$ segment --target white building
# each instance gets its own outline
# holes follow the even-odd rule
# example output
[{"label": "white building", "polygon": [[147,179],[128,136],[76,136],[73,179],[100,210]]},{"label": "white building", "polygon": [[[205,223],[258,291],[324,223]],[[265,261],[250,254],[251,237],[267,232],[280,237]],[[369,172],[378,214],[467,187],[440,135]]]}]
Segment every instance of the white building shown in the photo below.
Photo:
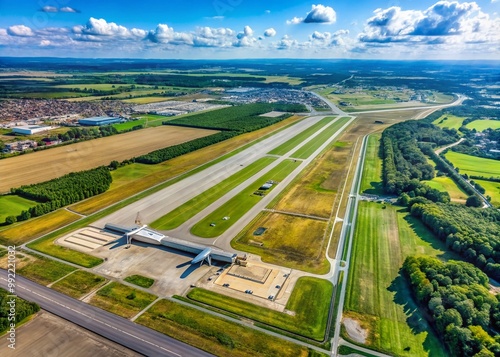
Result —
[{"label": "white building", "polygon": [[29,125],[25,126],[21,126],[15,127],[11,130],[15,133],[25,135],[31,135],[42,132],[48,131],[53,129],[55,128],[50,126],[32,125]]}]

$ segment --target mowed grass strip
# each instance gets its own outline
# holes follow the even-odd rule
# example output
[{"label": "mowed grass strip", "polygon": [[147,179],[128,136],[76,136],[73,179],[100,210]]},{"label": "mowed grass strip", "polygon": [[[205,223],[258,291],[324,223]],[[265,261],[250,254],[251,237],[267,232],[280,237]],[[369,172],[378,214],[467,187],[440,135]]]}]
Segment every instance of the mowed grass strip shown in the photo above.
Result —
[{"label": "mowed grass strip", "polygon": [[136,322],[218,356],[225,357],[232,357],[236,355],[240,357],[276,356],[284,357],[315,356],[320,354],[311,354],[307,348],[279,338],[263,333],[233,322],[228,321],[222,318],[205,313],[193,308],[168,300],[160,300],[138,318]]},{"label": "mowed grass strip", "polygon": [[452,162],[454,166],[459,168],[461,174],[467,173],[469,176],[474,175],[478,176],[491,177],[500,177],[500,163],[498,160],[482,158],[464,154],[452,151],[448,151],[445,155],[448,160]]},{"label": "mowed grass strip", "polygon": [[481,132],[487,129],[500,129],[500,120],[476,120],[467,124],[466,127],[471,130],[474,129],[477,131]]},{"label": "mowed grass strip", "polygon": [[290,151],[305,140],[314,133],[332,121],[335,117],[325,117],[317,123],[306,129],[294,137],[272,150],[267,154],[278,155],[283,155]]},{"label": "mowed grass strip", "polygon": [[19,269],[17,269],[17,273],[42,285],[46,285],[55,281],[76,270],[78,268],[35,254],[26,254],[29,259],[29,263],[25,264]]},{"label": "mowed grass strip", "polygon": [[249,302],[234,298],[207,290],[199,288],[192,289],[187,296],[191,299],[268,325],[306,337],[320,341],[324,338],[329,307],[333,289],[333,285],[327,280],[309,277],[302,277],[297,282],[293,292],[287,304],[286,309],[295,312],[294,316],[281,312],[256,305]]},{"label": "mowed grass strip", "polygon": [[[300,165],[300,162],[295,162],[291,160],[285,160],[267,173],[263,175],[224,204],[208,215],[192,227],[191,232],[199,237],[210,238],[216,237],[222,234],[255,205],[263,197],[253,194],[267,181],[272,180],[278,183],[284,179],[296,168]],[[270,189],[264,192],[269,192],[277,185],[273,185]],[[227,216],[231,218],[226,220],[222,219]],[[214,222],[216,226],[209,226]]]},{"label": "mowed grass strip", "polygon": [[87,294],[96,288],[104,284],[107,280],[102,277],[86,271],[78,270],[53,284],[51,288],[55,290],[70,296],[74,298],[78,299]]},{"label": "mowed grass strip", "polygon": [[276,160],[276,158],[266,157],[259,159],[215,186],[209,189],[178,207],[164,216],[155,221],[150,224],[151,227],[164,230],[173,229],[177,227],[201,211],[246,180],[251,177]]},{"label": "mowed grass strip", "polygon": [[292,152],[291,157],[302,159],[306,159],[310,156],[322,145],[336,133],[342,125],[343,125],[351,118],[347,117],[342,117],[329,126],[325,129],[313,139],[293,153]]},{"label": "mowed grass strip", "polygon": [[37,202],[15,195],[0,195],[0,224],[4,222],[6,217],[11,216],[18,216],[21,212],[37,205]]},{"label": "mowed grass strip", "polygon": [[383,189],[381,181],[382,179],[382,160],[379,155],[379,145],[381,134],[373,134],[368,137],[365,158],[365,164],[360,189],[361,193],[378,194],[383,194]]},{"label": "mowed grass strip", "polygon": [[0,231],[0,243],[7,245],[19,245],[48,233],[64,226],[78,220],[81,217],[78,215],[63,209],[58,210],[45,215],[31,219],[27,221],[19,222]]},{"label": "mowed grass strip", "polygon": [[98,290],[96,293],[90,300],[90,304],[126,318],[130,318],[134,316],[154,301],[157,297],[153,295],[117,282],[113,282]]},{"label": "mowed grass strip", "polygon": [[441,128],[445,128],[454,129],[458,130],[461,127],[465,117],[460,117],[447,113],[438,118],[431,123]]},{"label": "mowed grass strip", "polygon": [[153,285],[155,281],[154,279],[139,275],[133,275],[126,277],[124,280],[130,283],[144,288],[148,288],[152,286]]}]

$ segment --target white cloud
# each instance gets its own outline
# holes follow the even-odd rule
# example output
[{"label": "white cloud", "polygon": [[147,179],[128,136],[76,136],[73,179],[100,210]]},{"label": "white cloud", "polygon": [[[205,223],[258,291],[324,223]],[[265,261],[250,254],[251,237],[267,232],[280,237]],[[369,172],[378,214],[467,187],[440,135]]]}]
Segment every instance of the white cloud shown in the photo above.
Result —
[{"label": "white cloud", "polygon": [[274,37],[276,34],[276,30],[273,28],[269,28],[264,31],[264,36],[267,37]]},{"label": "white cloud", "polygon": [[245,26],[244,29],[244,35],[247,36],[251,36],[253,35],[253,31],[250,26]]},{"label": "white cloud", "polygon": [[44,12],[53,13],[58,12],[58,8],[53,6],[44,6],[40,11]]},{"label": "white cloud", "polygon": [[40,46],[45,47],[45,46],[49,46],[51,45],[51,41],[49,40],[41,40],[40,45]]},{"label": "white cloud", "polygon": [[292,20],[288,20],[287,19],[286,24],[291,25],[293,25],[301,23],[303,20],[303,18],[294,17],[294,18],[290,19]]},{"label": "white cloud", "polygon": [[0,36],[8,36],[7,30],[5,29],[0,28]]},{"label": "white cloud", "polygon": [[71,7],[66,7],[68,6],[60,8],[61,13],[62,12],[71,13],[79,13],[80,11],[75,9]]},{"label": "white cloud", "polygon": [[329,6],[325,6],[321,4],[313,5],[310,11],[306,14],[305,18],[294,17],[290,20],[285,21],[288,24],[311,23],[317,23],[332,24],[336,22],[336,13],[333,8]]},{"label": "white cloud", "polygon": [[26,37],[30,37],[35,35],[31,28],[28,27],[24,25],[16,25],[8,27],[7,31],[9,35],[13,36]]}]

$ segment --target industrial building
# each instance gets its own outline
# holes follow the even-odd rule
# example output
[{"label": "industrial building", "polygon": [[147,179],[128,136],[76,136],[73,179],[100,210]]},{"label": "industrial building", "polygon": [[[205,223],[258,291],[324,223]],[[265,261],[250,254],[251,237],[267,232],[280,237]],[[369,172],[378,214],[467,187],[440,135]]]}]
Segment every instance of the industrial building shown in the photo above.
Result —
[{"label": "industrial building", "polygon": [[14,127],[12,130],[13,133],[25,135],[31,135],[42,132],[48,131],[55,128],[50,126],[32,125],[28,125],[26,126],[22,126]]},{"label": "industrial building", "polygon": [[122,118],[116,117],[109,117],[103,116],[99,117],[94,117],[77,120],[80,125],[91,126],[99,126],[125,122],[126,121]]},{"label": "industrial building", "polygon": [[227,263],[234,263],[238,254],[223,251],[214,247],[209,247],[204,245],[167,236],[153,230],[144,226],[126,227],[119,225],[108,223],[104,226],[106,230],[125,234],[129,244],[132,239],[145,243],[156,245],[161,245],[178,250],[196,255],[192,262],[195,263],[207,260],[210,265],[211,259]]}]

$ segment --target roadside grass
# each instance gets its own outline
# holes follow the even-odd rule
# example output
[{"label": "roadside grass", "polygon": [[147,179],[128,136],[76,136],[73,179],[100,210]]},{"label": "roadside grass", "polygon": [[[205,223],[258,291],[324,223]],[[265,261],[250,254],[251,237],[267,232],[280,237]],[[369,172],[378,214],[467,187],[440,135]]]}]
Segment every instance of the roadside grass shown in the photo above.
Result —
[{"label": "roadside grass", "polygon": [[311,155],[322,145],[336,133],[340,127],[346,123],[351,118],[347,117],[342,117],[337,120],[323,131],[311,141],[306,144],[293,153],[292,152],[291,157],[302,159],[307,159]]},{"label": "roadside grass", "polygon": [[277,159],[269,157],[263,157],[254,162],[221,182],[215,186],[207,190],[190,200],[150,224],[150,226],[154,228],[167,230],[176,228],[220,198],[243,182],[259,172],[264,168]]},{"label": "roadside grass", "polygon": [[474,129],[477,131],[481,132],[487,129],[500,129],[500,120],[476,120],[467,124],[466,127],[471,130]]},{"label": "roadside grass", "polygon": [[460,174],[465,174],[466,172],[469,176],[474,175],[488,177],[500,177],[500,165],[498,160],[482,158],[464,154],[452,151],[448,151],[445,155],[448,160],[452,162],[454,166],[460,168]]},{"label": "roadside grass", "polygon": [[342,356],[348,356],[353,355],[357,356],[376,357],[372,354],[369,354],[350,347],[349,346],[341,345],[338,349],[338,354]]},{"label": "roadside grass", "polygon": [[[223,233],[236,222],[258,202],[263,197],[253,194],[258,190],[261,185],[270,180],[278,182],[277,184],[284,179],[295,169],[301,164],[291,160],[284,160],[268,172],[260,177],[224,204],[212,212],[192,227],[191,232],[199,237],[210,238],[217,237]],[[271,191],[276,185],[273,185],[266,193]],[[231,217],[226,220],[222,219],[225,217]],[[210,226],[213,222],[216,226]]]},{"label": "roadside grass", "polygon": [[283,155],[290,151],[298,145],[308,138],[317,131],[325,126],[332,121],[336,117],[325,117],[318,122],[282,144],[269,152],[267,154],[276,155]]},{"label": "roadside grass", "polygon": [[[293,116],[273,125],[253,132],[243,134],[230,139],[156,165],[131,164],[120,168],[112,172],[113,182],[109,190],[104,193],[71,206],[74,211],[88,215],[119,201],[152,187],[163,183],[163,186],[157,186],[159,190],[181,179],[180,175],[198,172],[239,152],[254,144],[257,140],[261,140],[290,125],[295,124],[304,117],[298,116]],[[175,181],[164,182],[174,178]],[[123,176],[123,180],[116,179]]]},{"label": "roadside grass", "polygon": [[[329,224],[325,221],[317,220],[270,212],[261,212],[236,238],[231,241],[231,246],[235,249],[259,255],[263,262],[274,264],[318,274],[326,274],[331,266],[323,255],[326,248],[325,232]],[[253,234],[258,227],[263,227],[267,229],[262,235],[257,236]]]},{"label": "roadside grass", "polygon": [[136,322],[218,356],[225,357],[232,357],[236,355],[243,357],[269,356],[292,357],[317,355],[305,347],[252,329],[247,327],[175,302],[167,300],[160,300],[138,318]]},{"label": "roadside grass", "polygon": [[128,286],[116,282],[112,282],[99,290],[92,297],[89,303],[95,306],[126,318],[131,318],[149,305],[157,298],[156,296]]},{"label": "roadside grass", "polygon": [[152,286],[153,285],[155,281],[154,279],[139,275],[133,275],[126,277],[124,280],[130,283],[144,288],[148,288]]},{"label": "roadside grass", "polygon": [[0,195],[0,224],[3,223],[8,216],[18,216],[21,212],[37,205],[37,202],[32,200],[26,199],[17,195],[13,195],[9,194],[10,195]]},{"label": "roadside grass", "polygon": [[78,270],[53,284],[51,288],[55,290],[77,299],[82,297],[90,292],[96,288],[104,284],[107,280],[104,278],[86,271]]},{"label": "roadside grass", "polygon": [[420,254],[439,256],[444,259],[449,256],[443,243],[437,239],[418,221],[412,218],[407,212],[399,211],[397,207],[388,204],[384,210],[382,204],[363,201],[359,203],[358,217],[351,260],[350,271],[344,311],[344,315],[360,321],[368,331],[367,345],[377,350],[401,356],[447,356],[446,351],[413,300],[405,279],[398,273],[407,255]]},{"label": "roadside grass", "polygon": [[81,217],[64,209],[60,209],[45,215],[14,224],[0,231],[0,244],[19,245],[57,229],[77,220]]},{"label": "roadside grass", "polygon": [[368,138],[365,159],[364,171],[361,183],[360,192],[369,194],[380,195],[384,193],[381,180],[382,180],[382,160],[379,156],[379,142],[382,134],[371,134]]},{"label": "roadside grass", "polygon": [[458,130],[461,127],[465,117],[460,117],[453,115],[449,113],[446,113],[441,116],[431,123],[441,128],[445,128],[454,129]]},{"label": "roadside grass", "polygon": [[328,312],[333,286],[329,281],[321,279],[309,277],[303,277],[298,280],[285,309],[296,312],[294,316],[286,313],[259,306],[246,301],[234,298],[207,290],[199,288],[192,289],[187,296],[191,299],[243,317],[248,318],[287,331],[322,342],[325,334]]},{"label": "roadside grass", "polygon": [[42,285],[46,285],[55,281],[76,270],[77,268],[39,255],[30,253],[30,254],[22,253],[30,256],[30,261],[15,272],[21,275]]},{"label": "roadside grass", "polygon": [[458,187],[456,183],[450,178],[446,176],[442,176],[438,177],[434,177],[431,181],[421,181],[431,187],[444,192],[449,192],[451,200],[456,202],[465,203],[468,196],[460,187]]},{"label": "roadside grass", "polygon": [[473,180],[477,183],[483,187],[486,191],[485,195],[489,195],[491,197],[491,201],[490,201],[492,205],[498,208],[500,207],[500,182],[496,182],[483,180]]}]

